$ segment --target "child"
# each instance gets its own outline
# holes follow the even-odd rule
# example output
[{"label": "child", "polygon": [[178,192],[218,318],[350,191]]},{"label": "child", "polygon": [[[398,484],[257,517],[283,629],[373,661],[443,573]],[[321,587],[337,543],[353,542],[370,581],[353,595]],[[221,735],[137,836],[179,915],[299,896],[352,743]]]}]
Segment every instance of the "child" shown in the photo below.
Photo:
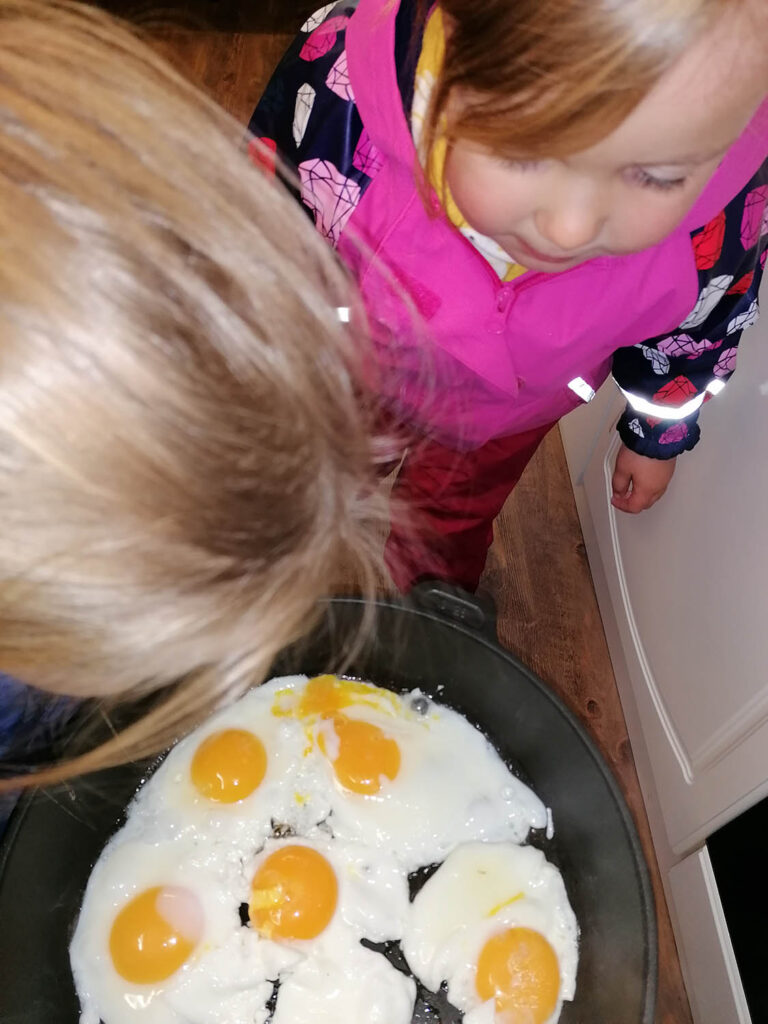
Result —
[{"label": "child", "polygon": [[[362,338],[353,336],[354,302],[346,274],[282,188],[255,169],[242,150],[242,130],[118,24],[88,9],[34,0],[0,0],[0,669],[14,679],[0,677],[0,753],[16,766],[50,729],[53,715],[38,693],[12,679],[58,694],[114,699],[184,680],[155,711],[102,748],[34,778],[47,781],[154,751],[213,706],[261,679],[278,651],[308,628],[318,599],[334,587],[341,569],[369,589],[379,514],[370,419],[356,381]],[[68,701],[54,709],[61,719],[72,712]],[[28,729],[31,713],[40,717],[35,736]]]},{"label": "child", "polygon": [[383,375],[381,406],[423,438],[401,465],[394,491],[420,512],[423,529],[419,544],[397,529],[390,534],[386,554],[395,582],[405,590],[421,576],[443,576],[474,590],[484,566],[494,519],[547,430],[565,413],[590,399],[611,371],[629,403],[618,425],[622,442],[613,477],[613,505],[629,513],[649,507],[666,491],[678,455],[697,444],[699,407],[723,388],[734,369],[739,335],[756,319],[758,289],[768,242],[768,102],[768,9],[763,0],[513,0],[443,0],[426,12],[413,0],[343,0],[311,17],[275,74],[251,121],[251,130],[297,168],[302,198],[321,231],[354,268],[388,365],[411,366],[424,337],[413,331],[375,269],[381,265],[426,322],[432,349],[432,400],[420,400],[409,368],[400,378]]}]

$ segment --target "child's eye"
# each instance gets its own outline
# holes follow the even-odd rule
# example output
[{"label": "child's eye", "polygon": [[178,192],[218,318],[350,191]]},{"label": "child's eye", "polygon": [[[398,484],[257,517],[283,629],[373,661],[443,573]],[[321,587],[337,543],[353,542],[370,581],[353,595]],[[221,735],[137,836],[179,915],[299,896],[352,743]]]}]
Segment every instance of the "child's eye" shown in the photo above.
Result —
[{"label": "child's eye", "polygon": [[654,189],[661,191],[670,191],[682,187],[687,181],[687,176],[682,176],[675,178],[669,178],[657,177],[641,167],[631,168],[629,173],[632,181],[642,187]]},{"label": "child's eye", "polygon": [[505,166],[517,170],[525,171],[534,170],[541,167],[545,161],[541,160],[530,160],[501,157],[500,162]]}]

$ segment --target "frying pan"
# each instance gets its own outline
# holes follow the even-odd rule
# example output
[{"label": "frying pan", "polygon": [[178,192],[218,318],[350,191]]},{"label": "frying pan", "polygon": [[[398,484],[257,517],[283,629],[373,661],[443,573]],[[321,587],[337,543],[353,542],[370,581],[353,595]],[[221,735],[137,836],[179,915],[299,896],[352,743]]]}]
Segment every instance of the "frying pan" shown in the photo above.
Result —
[{"label": "frying pan", "polygon": [[[345,667],[345,672],[403,692],[417,687],[464,714],[485,733],[510,766],[552,810],[556,832],[551,840],[538,833],[530,837],[560,869],[581,930],[576,999],[564,1005],[560,1024],[653,1024],[657,979],[657,944],[654,906],[648,873],[632,820],[615,781],[592,741],[575,717],[545,685],[497,643],[492,622],[473,598],[429,587],[408,602],[378,602],[373,633]],[[68,945],[90,871],[106,841],[122,823],[124,809],[147,770],[146,764],[135,764],[92,775],[54,793],[34,792],[19,804],[0,850],[0,1021],[4,1024],[78,1024],[78,1005],[69,970]],[[314,674],[339,668],[339,651],[361,625],[364,607],[360,599],[329,600],[323,622],[309,640],[284,654],[274,671]],[[442,995],[420,991],[413,1024],[450,1024],[461,1019]],[[396,966],[404,967],[397,948],[384,951]],[[461,772],[461,751],[456,750],[456,771]]]}]

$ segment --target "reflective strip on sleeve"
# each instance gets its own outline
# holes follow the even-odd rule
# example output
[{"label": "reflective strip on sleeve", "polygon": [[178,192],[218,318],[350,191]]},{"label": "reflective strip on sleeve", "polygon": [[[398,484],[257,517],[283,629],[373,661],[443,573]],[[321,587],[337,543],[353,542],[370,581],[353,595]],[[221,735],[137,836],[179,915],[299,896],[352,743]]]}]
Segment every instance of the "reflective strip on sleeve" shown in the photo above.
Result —
[{"label": "reflective strip on sleeve", "polygon": [[577,396],[585,402],[590,402],[595,396],[595,392],[591,386],[581,377],[576,377],[568,383],[568,388],[572,390]]},{"label": "reflective strip on sleeve", "polygon": [[661,420],[678,421],[686,418],[700,408],[703,403],[707,393],[717,395],[723,390],[726,382],[718,378],[713,378],[707,385],[704,392],[695,396],[679,407],[655,403],[641,396],[633,394],[617,385],[634,411]]}]

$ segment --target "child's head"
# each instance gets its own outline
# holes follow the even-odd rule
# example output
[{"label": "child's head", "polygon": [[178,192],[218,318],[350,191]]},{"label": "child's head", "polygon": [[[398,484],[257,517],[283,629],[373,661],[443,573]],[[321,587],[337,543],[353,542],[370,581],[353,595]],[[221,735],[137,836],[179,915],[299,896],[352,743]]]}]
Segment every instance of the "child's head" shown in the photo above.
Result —
[{"label": "child's head", "polygon": [[428,143],[446,129],[451,147],[445,180],[465,218],[480,232],[491,236],[519,262],[538,271],[557,272],[596,256],[634,252],[658,243],[682,220],[768,90],[768,9],[763,0],[509,0],[441,0],[448,27],[445,67],[434,93],[425,136]]},{"label": "child's head", "polygon": [[289,195],[261,175],[241,151],[241,130],[135,39],[101,15],[35,0],[0,0],[0,670],[55,692],[112,696],[189,677],[170,705],[83,767],[152,749],[204,705],[259,679],[277,652],[309,623],[316,600],[338,583],[338,571],[369,573],[378,499],[371,486],[371,425],[355,391],[358,339],[341,321],[351,300],[347,280]]}]

